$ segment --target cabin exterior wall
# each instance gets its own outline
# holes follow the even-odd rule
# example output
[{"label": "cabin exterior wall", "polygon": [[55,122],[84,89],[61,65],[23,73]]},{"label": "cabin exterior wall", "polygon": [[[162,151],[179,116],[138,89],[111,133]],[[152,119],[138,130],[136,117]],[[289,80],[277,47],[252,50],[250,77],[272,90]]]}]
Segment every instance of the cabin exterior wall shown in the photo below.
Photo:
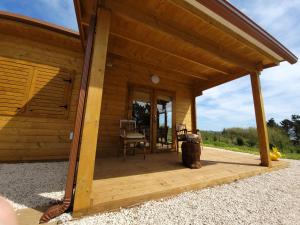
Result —
[{"label": "cabin exterior wall", "polygon": [[[82,53],[76,52],[52,45],[44,44],[40,42],[18,37],[15,35],[0,33],[0,74],[1,78],[0,91],[1,98],[0,107],[0,161],[16,161],[39,160],[62,159],[68,158],[70,146],[69,135],[73,128],[76,107],[82,70]],[[55,101],[57,95],[68,89],[59,89],[64,87],[64,83],[69,85],[66,103],[68,104],[66,109],[61,107],[61,100]],[[70,84],[63,81],[63,79],[72,79]],[[28,69],[29,73],[22,73],[24,67]],[[21,98],[19,102],[15,102],[18,96]],[[26,85],[28,85],[28,90],[24,90]],[[11,97],[14,93],[17,97]],[[20,90],[20,96],[17,90]],[[67,110],[65,114],[63,110]]]},{"label": "cabin exterior wall", "polygon": [[100,126],[97,150],[97,157],[108,156],[116,156],[120,147],[119,132],[119,126],[120,119],[124,119],[128,118],[128,93],[130,84],[147,88],[158,89],[162,91],[167,91],[175,93],[175,105],[176,109],[174,115],[176,119],[176,123],[185,123],[190,130],[192,126],[191,117],[192,91],[190,87],[186,84],[184,84],[177,80],[170,74],[167,76],[160,76],[160,80],[159,84],[153,84],[151,81],[151,73],[147,69],[138,67],[131,64],[129,67],[116,63],[111,67],[107,67],[105,77],[100,122]]},{"label": "cabin exterior wall", "polygon": [[[83,60],[83,54],[78,51],[74,51],[60,47],[8,34],[0,33],[0,75],[2,80],[1,84],[0,121],[0,161],[58,160],[68,158],[70,147],[70,133],[73,129],[81,77]],[[127,118],[128,110],[128,90],[129,84],[139,85],[143,87],[164,90],[175,93],[176,109],[174,115],[177,123],[185,123],[190,130],[192,128],[191,113],[191,107],[193,99],[192,91],[189,85],[179,80],[171,74],[160,74],[160,83],[155,85],[150,81],[151,74],[148,69],[132,65],[128,67],[123,63],[115,62],[112,67],[107,67],[105,76],[97,153],[97,157],[115,156],[120,147],[119,142],[119,120]],[[34,79],[36,68],[64,70],[70,72],[72,76],[72,83],[68,103],[67,113],[62,115],[52,115],[53,105],[58,107],[63,106],[60,102],[53,102],[53,98],[48,101],[47,94],[51,97],[52,89],[56,88],[56,82],[60,75],[50,74],[44,74],[43,81],[36,91],[32,90],[35,83],[40,82]],[[7,108],[14,107],[12,99],[7,96],[13,93],[16,88],[26,89],[28,84],[28,95],[21,107],[21,111],[7,112]],[[6,78],[14,73],[19,74],[22,69],[18,65],[24,65],[29,68],[33,68],[31,72],[32,79],[26,83],[20,83],[21,80]],[[40,113],[32,113],[31,104],[38,102],[34,109]],[[6,70],[7,62],[12,66],[13,71]],[[40,99],[44,92],[46,92],[46,99]],[[48,102],[50,112],[46,110]],[[60,113],[62,108],[57,108]]]}]

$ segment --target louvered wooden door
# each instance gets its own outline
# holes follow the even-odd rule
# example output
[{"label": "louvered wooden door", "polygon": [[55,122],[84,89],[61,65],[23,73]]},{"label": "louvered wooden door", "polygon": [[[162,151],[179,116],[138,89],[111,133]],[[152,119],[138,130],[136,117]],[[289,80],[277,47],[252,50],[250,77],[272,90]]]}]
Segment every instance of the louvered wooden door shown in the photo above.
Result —
[{"label": "louvered wooden door", "polygon": [[9,60],[2,57],[0,57],[0,114],[9,115],[14,115],[18,113],[24,112],[24,105],[26,104],[32,79],[33,71],[34,68],[32,66],[24,64],[16,60],[16,61]]},{"label": "louvered wooden door", "polygon": [[30,95],[32,96],[28,103],[27,108],[27,112],[30,114],[55,117],[64,118],[68,116],[69,108],[70,107],[69,102],[72,86],[73,78],[72,74],[68,71],[63,69],[59,69],[54,67],[36,67],[34,72],[34,76],[31,88]]},{"label": "louvered wooden door", "polygon": [[22,115],[43,116],[55,118],[67,118],[69,113],[71,93],[72,93],[72,85],[74,77],[74,73],[66,69],[52,66],[46,66],[19,60],[8,59],[0,56],[0,114],[7,115],[13,115],[17,114]]}]

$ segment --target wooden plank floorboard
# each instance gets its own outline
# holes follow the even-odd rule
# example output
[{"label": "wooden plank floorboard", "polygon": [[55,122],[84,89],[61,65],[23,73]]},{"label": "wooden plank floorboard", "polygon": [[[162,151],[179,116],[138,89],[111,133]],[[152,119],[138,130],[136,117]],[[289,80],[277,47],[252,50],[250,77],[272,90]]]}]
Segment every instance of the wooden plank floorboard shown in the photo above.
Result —
[{"label": "wooden plank floorboard", "polygon": [[[242,154],[234,152],[205,148],[201,157],[202,168],[193,170],[182,166],[180,161],[180,157],[175,153],[160,153],[147,155],[146,160],[139,154],[128,157],[127,161],[123,161],[122,157],[116,158],[101,158],[96,160],[95,171],[91,196],[92,200],[92,207],[83,213],[89,214],[97,212],[115,210],[121,207],[126,207],[141,203],[148,200],[164,198],[178,194],[185,191],[189,191],[222,184],[227,183],[277,169],[287,167],[288,163],[284,161],[274,162],[272,168],[259,166],[260,160],[258,155]],[[75,212],[74,215],[81,215],[81,212]]]}]

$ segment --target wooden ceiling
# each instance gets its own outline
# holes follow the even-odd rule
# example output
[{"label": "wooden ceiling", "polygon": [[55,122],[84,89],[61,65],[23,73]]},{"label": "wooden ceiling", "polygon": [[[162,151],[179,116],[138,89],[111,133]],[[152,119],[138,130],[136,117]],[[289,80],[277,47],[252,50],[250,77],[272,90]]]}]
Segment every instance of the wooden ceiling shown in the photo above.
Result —
[{"label": "wooden ceiling", "polygon": [[[112,16],[108,52],[112,61],[115,58],[150,69],[157,70],[183,77],[200,90],[204,90],[217,85],[245,75],[252,71],[256,71],[266,67],[277,65],[281,60],[277,59],[273,56],[235,34],[212,19],[203,14],[192,11],[185,8],[176,0],[155,0],[147,1],[125,0],[107,0],[102,2],[97,7],[104,7],[111,10]],[[90,15],[95,13],[96,9],[96,1],[74,0],[82,41],[85,45]]]}]

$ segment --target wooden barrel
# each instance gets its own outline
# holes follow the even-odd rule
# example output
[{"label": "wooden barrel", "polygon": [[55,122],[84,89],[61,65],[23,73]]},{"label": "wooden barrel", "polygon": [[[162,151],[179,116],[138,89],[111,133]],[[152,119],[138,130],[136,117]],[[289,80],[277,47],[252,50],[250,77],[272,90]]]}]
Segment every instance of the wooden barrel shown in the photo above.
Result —
[{"label": "wooden barrel", "polygon": [[182,159],[183,165],[192,169],[196,169],[201,167],[200,159],[201,151],[200,145],[199,143],[183,142],[182,145]]}]

